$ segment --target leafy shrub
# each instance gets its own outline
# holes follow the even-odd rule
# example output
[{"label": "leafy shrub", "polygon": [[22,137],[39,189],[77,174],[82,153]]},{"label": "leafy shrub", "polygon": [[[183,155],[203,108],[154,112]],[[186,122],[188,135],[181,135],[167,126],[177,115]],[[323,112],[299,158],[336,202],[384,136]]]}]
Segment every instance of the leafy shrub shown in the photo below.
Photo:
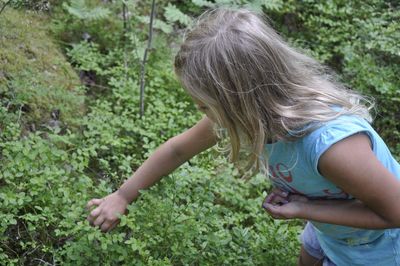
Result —
[{"label": "leafy shrub", "polygon": [[[264,176],[258,176],[248,183],[233,177],[235,173],[233,169],[228,167],[221,171],[215,171],[208,162],[208,167],[194,159],[192,166],[186,165],[169,177],[162,180],[159,185],[143,193],[141,199],[129,207],[129,214],[123,216],[120,226],[112,234],[103,234],[78,222],[80,236],[67,243],[61,252],[65,265],[85,264],[112,265],[117,262],[122,265],[236,265],[284,265],[293,264],[298,247],[296,224],[292,222],[292,228],[288,231],[288,223],[272,221],[260,207],[263,197],[262,189],[268,185]],[[69,234],[76,232],[74,228]],[[197,167],[198,162],[202,168]]]},{"label": "leafy shrub", "polygon": [[209,153],[200,156],[150,190],[143,192],[141,199],[130,207],[128,215],[123,217],[120,226],[111,234],[103,234],[97,229],[89,226],[85,220],[87,213],[83,208],[89,198],[105,196],[113,190],[161,143],[189,127],[201,117],[174,77],[171,66],[171,55],[165,52],[165,39],[157,38],[148,65],[146,96],[146,113],[141,119],[138,115],[139,102],[137,72],[127,77],[125,68],[119,59],[124,55],[117,47],[104,53],[97,44],[84,41],[73,46],[67,53],[78,70],[95,73],[104,83],[100,89],[95,85],[88,88],[87,113],[80,121],[81,130],[76,132],[61,132],[57,129],[44,129],[20,138],[21,128],[17,114],[7,107],[2,108],[1,171],[0,181],[3,185],[0,190],[2,223],[1,264],[37,264],[43,262],[67,265],[113,265],[117,263],[127,265],[185,265],[190,263],[207,264],[232,264],[259,265],[267,261],[274,265],[282,265],[294,260],[298,246],[296,225],[289,231],[286,223],[273,222],[260,207],[264,195],[261,190],[268,186],[264,177],[259,177],[248,184],[232,177],[238,173],[230,166],[223,170],[222,160],[215,161]]},{"label": "leafy shrub", "polygon": [[[212,151],[197,156],[151,189],[142,192],[141,198],[129,207],[129,213],[121,218],[121,223],[112,233],[104,234],[87,223],[85,205],[90,198],[103,197],[117,188],[159,144],[188,128],[200,118],[191,101],[173,77],[171,51],[177,41],[171,36],[205,8],[222,4],[248,6],[265,11],[274,20],[274,26],[292,42],[334,68],[349,85],[377,98],[382,117],[375,124],[396,153],[400,155],[399,130],[394,118],[400,114],[397,103],[399,97],[398,62],[399,58],[398,23],[393,23],[399,15],[395,3],[377,0],[362,4],[356,1],[246,1],[160,1],[155,27],[157,31],[147,64],[145,104],[145,116],[139,117],[139,72],[147,39],[149,5],[130,1],[127,6],[130,13],[127,29],[122,28],[121,3],[102,2],[101,7],[107,10],[107,16],[91,17],[92,5],[101,2],[94,1],[65,1],[57,5],[53,11],[53,30],[58,37],[66,41],[67,55],[86,85],[84,99],[79,92],[70,97],[60,92],[57,79],[69,79],[59,74],[54,74],[55,79],[42,81],[37,69],[41,64],[32,64],[16,53],[14,58],[24,66],[34,66],[30,72],[12,71],[0,72],[1,101],[0,112],[0,265],[35,265],[43,263],[71,265],[291,265],[295,263],[299,242],[297,238],[301,228],[301,221],[274,221],[261,209],[261,202],[270,186],[262,175],[258,175],[246,183],[239,179],[237,171]],[[79,113],[75,128],[66,129],[44,125],[37,130],[27,131],[23,122],[30,120],[29,112],[22,106],[62,101],[75,103],[70,108],[72,118],[84,100],[87,106],[85,114]],[[0,52],[0,61],[11,70],[10,58]],[[9,30],[0,42],[7,41],[20,35]],[[38,118],[49,113],[49,109],[37,108]],[[0,15],[14,16],[15,10]],[[40,46],[38,50],[48,50],[48,46]],[[72,80],[77,83],[76,75],[71,74]],[[90,38],[82,38],[83,33],[89,34]],[[9,24],[2,22],[7,29],[11,29]],[[31,35],[32,42],[39,42]]]},{"label": "leafy shrub", "polygon": [[[19,136],[21,128],[14,120],[15,116],[8,114],[6,108],[2,107],[0,112],[3,130],[0,141],[1,156],[0,193],[1,202],[0,206],[1,234],[0,248],[1,252],[0,262],[3,266],[12,262],[27,263],[31,260],[42,258],[51,258],[53,252],[57,245],[61,245],[63,240],[56,237],[54,230],[59,227],[60,221],[69,221],[72,225],[82,211],[82,200],[89,196],[88,189],[93,181],[82,173],[86,165],[85,157],[80,154],[79,149],[72,152],[67,152],[74,138],[73,134],[62,136],[52,132],[40,132],[32,133],[20,140]],[[42,134],[46,135],[45,139]]]}]

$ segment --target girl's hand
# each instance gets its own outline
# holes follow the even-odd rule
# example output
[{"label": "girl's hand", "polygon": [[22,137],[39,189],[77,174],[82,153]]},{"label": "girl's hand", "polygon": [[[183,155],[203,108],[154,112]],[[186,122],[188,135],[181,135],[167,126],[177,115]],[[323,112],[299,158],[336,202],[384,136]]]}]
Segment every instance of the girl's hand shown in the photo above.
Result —
[{"label": "girl's hand", "polygon": [[291,219],[298,218],[305,208],[308,201],[306,197],[300,195],[294,194],[290,194],[286,192],[276,188],[266,197],[262,206],[273,218],[278,219]]},{"label": "girl's hand", "polygon": [[102,232],[108,232],[118,225],[119,221],[118,215],[125,214],[128,203],[126,199],[116,191],[103,198],[99,199],[94,199],[90,200],[86,206],[88,210],[93,206],[98,206],[92,210],[87,218],[91,226],[95,226],[100,228]]}]

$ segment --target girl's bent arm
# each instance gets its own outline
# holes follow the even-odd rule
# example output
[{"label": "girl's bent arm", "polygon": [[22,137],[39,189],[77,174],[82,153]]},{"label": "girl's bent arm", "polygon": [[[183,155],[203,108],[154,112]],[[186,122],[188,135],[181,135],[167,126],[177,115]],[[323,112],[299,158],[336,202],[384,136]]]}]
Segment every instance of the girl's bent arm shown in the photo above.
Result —
[{"label": "girl's bent arm", "polygon": [[194,126],[185,132],[170,139],[158,148],[118,190],[118,194],[122,195],[129,204],[139,196],[139,190],[147,188],[157,182],[161,177],[166,175],[197,154],[215,145],[217,139],[213,132],[213,124],[206,116]]},{"label": "girl's bent arm", "polygon": [[375,156],[371,148],[369,138],[364,134],[356,134],[341,141],[335,144],[324,153],[321,157],[318,164],[321,174],[358,200],[348,201],[335,200],[321,201],[308,201],[304,210],[304,218],[317,221],[371,229],[398,227],[400,226],[400,188],[400,183],[393,174],[388,171]]},{"label": "girl's bent arm", "polygon": [[[400,204],[400,183],[393,174],[388,171],[375,156],[371,149],[368,137],[363,134],[356,134],[336,143],[325,152],[320,158],[318,165],[319,170],[323,176],[330,180],[343,190],[357,199],[351,200],[311,200],[299,195],[280,195],[281,191],[275,192],[278,196],[272,199],[267,198],[263,206],[273,217],[287,219],[298,218],[320,222],[369,229],[380,229],[400,227]],[[273,203],[285,203],[280,206]]]}]

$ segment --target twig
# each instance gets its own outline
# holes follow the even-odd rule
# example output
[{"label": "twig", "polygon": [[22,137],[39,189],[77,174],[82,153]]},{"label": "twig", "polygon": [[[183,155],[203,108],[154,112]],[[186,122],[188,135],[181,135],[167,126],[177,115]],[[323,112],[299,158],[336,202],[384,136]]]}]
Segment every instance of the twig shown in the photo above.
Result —
[{"label": "twig", "polygon": [[20,121],[21,116],[22,112],[23,104],[21,104],[19,109],[17,123],[17,125]]},{"label": "twig", "polygon": [[127,16],[129,11],[125,1],[122,1],[123,20],[123,36],[124,54],[124,63],[125,79],[125,83],[127,79],[128,68],[127,53],[126,45],[127,41],[127,40],[126,36],[128,31],[127,28]]},{"label": "twig", "polygon": [[19,257],[19,254],[16,252],[5,243],[2,243],[2,245],[3,245],[16,255],[16,257],[20,258]]},{"label": "twig", "polygon": [[[126,1],[122,1],[122,9],[123,15],[122,13],[123,17],[123,29],[125,35],[127,31],[127,6],[125,2]],[[125,39],[125,36],[124,37]]]},{"label": "twig", "polygon": [[150,18],[149,29],[149,33],[148,44],[144,52],[143,60],[141,66],[140,90],[140,116],[142,117],[144,113],[144,99],[145,79],[145,66],[147,59],[147,55],[149,51],[151,48],[152,39],[153,35],[153,21],[155,14],[155,0],[152,0],[152,5]]},{"label": "twig", "polygon": [[11,0],[10,0],[6,2],[2,7],[0,11],[0,15],[1,14],[7,5],[13,1]]},{"label": "twig", "polygon": [[35,258],[31,261],[38,261],[46,265],[50,265],[54,266],[56,264],[52,264],[43,260],[44,259]]}]

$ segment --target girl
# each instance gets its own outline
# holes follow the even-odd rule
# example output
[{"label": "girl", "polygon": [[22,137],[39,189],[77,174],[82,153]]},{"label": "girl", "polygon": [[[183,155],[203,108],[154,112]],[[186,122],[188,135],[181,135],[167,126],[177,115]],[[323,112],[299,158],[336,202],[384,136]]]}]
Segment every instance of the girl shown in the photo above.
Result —
[{"label": "girl", "polygon": [[360,95],[347,89],[339,83],[316,61],[290,47],[281,38],[259,15],[247,10],[218,9],[204,13],[186,37],[175,59],[175,70],[183,86],[206,116],[189,130],[169,140],[155,151],[119,190],[101,199],[92,199],[87,207],[96,206],[87,218],[91,224],[100,227],[102,231],[109,231],[118,224],[117,215],[125,212],[127,205],[137,198],[140,190],[150,186],[192,157],[216,144],[221,131],[214,128],[223,128],[230,139],[230,157],[234,162],[238,159],[239,150],[244,147],[251,151],[248,168],[265,170],[276,188],[266,199],[263,206],[272,217],[279,219],[301,218],[309,221],[303,231],[299,265],[400,265],[400,229],[393,229],[400,226],[400,187],[400,166],[393,158],[385,144],[369,124],[371,118],[369,113],[372,103]]}]

